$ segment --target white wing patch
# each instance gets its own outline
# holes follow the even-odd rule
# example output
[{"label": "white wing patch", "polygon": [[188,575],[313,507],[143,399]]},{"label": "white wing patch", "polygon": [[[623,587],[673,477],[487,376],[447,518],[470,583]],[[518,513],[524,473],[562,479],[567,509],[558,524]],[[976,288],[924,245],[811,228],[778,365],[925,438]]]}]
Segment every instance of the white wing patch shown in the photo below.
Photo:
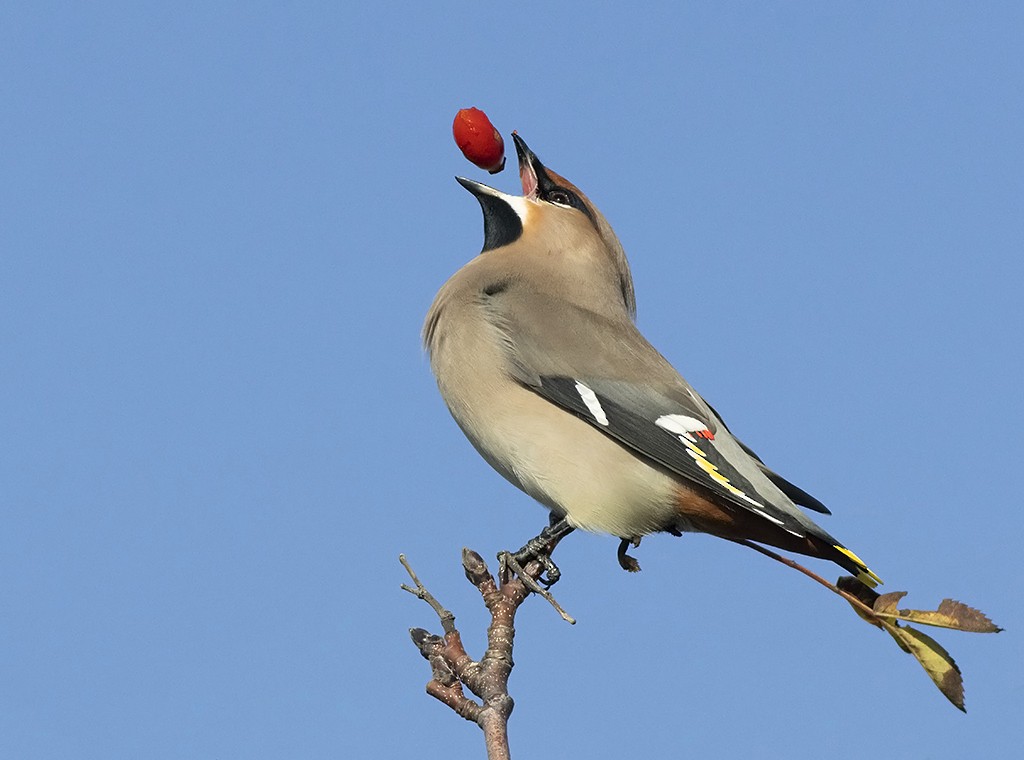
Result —
[{"label": "white wing patch", "polygon": [[594,391],[580,382],[576,382],[575,387],[585,405],[592,415],[597,423],[603,426],[609,426],[609,421],[599,400]]},{"label": "white wing patch", "polygon": [[697,433],[702,438],[712,440],[713,436],[705,423],[695,418],[686,415],[676,414],[662,415],[654,423],[671,433],[681,436],[685,442],[697,443],[693,433]]}]

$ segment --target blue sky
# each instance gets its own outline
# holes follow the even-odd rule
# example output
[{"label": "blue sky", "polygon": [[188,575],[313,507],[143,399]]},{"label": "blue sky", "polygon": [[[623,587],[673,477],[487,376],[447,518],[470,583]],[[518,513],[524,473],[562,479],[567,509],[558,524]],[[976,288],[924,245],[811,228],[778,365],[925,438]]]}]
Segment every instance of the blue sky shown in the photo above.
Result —
[{"label": "blue sky", "polygon": [[422,693],[429,670],[407,639],[409,626],[439,629],[428,607],[401,591],[400,551],[459,620],[472,653],[480,655],[486,616],[457,564],[463,545],[490,557],[536,533],[546,513],[486,467],[443,408],[419,345],[420,322],[438,286],[481,247],[479,207],[453,179],[457,173],[515,190],[514,171],[490,178],[460,157],[449,132],[456,109],[475,104],[507,135],[517,128],[544,162],[579,185],[614,224],[634,265],[641,328],[767,462],[832,507],[822,525],[862,555],[911,606],[932,607],[947,595],[981,607],[1008,631],[995,637],[937,632],[965,671],[968,715],[951,708],[910,658],[820,587],[748,550],[703,536],[650,538],[636,551],[645,572],[627,576],[615,563],[615,538],[575,534],[559,548],[559,599],[580,622],[571,628],[535,599],[520,612],[513,689],[513,756],[811,758],[1010,756],[1024,745],[1024,614],[1017,567],[1024,526],[1020,499],[1024,250],[1024,10],[1016,3],[667,3],[606,9],[585,3],[346,5],[341,3],[6,4],[0,13],[0,589],[0,757],[22,758],[482,757],[480,732]]}]

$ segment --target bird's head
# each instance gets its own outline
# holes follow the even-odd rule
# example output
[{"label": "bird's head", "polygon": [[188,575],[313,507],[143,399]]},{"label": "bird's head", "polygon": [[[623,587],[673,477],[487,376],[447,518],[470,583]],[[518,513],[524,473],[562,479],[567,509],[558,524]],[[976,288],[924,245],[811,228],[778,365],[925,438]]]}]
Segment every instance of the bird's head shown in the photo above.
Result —
[{"label": "bird's head", "polygon": [[514,247],[510,253],[543,257],[556,266],[576,268],[579,276],[608,279],[630,315],[635,315],[635,299],[632,278],[623,248],[607,220],[582,191],[566,179],[545,166],[515,131],[513,137],[517,153],[523,196],[510,195],[483,184],[461,177],[456,178],[480,203],[484,218],[484,254],[508,246]]}]

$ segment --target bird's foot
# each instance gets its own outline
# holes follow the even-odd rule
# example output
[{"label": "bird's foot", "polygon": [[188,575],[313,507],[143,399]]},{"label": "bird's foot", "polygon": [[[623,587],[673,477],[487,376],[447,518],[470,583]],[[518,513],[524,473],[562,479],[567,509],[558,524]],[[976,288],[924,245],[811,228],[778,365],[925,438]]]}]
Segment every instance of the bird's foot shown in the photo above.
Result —
[{"label": "bird's foot", "polygon": [[635,573],[641,570],[639,562],[633,557],[628,554],[626,550],[631,546],[638,548],[641,542],[641,537],[635,537],[631,538],[622,538],[617,551],[617,559],[621,567],[628,572]]},{"label": "bird's foot", "polygon": [[550,587],[560,579],[561,572],[551,558],[552,553],[559,542],[575,529],[563,518],[558,518],[552,515],[550,524],[537,536],[529,540],[521,549],[514,553],[502,552],[499,556],[503,567],[508,566],[507,558],[511,558],[517,566],[524,567],[532,561],[539,562],[542,568],[541,574],[535,579],[546,587]]}]

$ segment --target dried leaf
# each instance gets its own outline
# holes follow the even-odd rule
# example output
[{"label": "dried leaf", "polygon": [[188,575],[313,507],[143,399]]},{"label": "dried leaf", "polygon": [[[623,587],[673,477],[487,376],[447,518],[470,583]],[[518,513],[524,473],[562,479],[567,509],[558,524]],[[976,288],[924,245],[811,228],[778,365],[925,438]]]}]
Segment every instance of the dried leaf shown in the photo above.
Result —
[{"label": "dried leaf", "polygon": [[881,623],[877,617],[863,608],[871,609],[880,595],[853,576],[841,576],[836,583],[836,588],[852,596],[861,603],[863,607],[846,597],[855,613],[865,621],[877,627],[881,627]]},{"label": "dried leaf", "polygon": [[857,614],[871,624],[885,629],[902,649],[916,658],[942,693],[959,709],[965,712],[962,677],[958,667],[948,652],[931,637],[905,624],[909,622],[970,632],[993,633],[1001,631],[985,614],[976,609],[952,599],[944,599],[936,610],[898,610],[898,603],[906,596],[906,592],[895,592],[879,595],[851,577],[842,577],[837,583],[837,588],[856,599],[847,599]]},{"label": "dried leaf", "polygon": [[897,605],[900,600],[907,595],[907,592],[890,592],[878,596],[875,600],[873,606],[874,611],[879,614],[897,614]]},{"label": "dried leaf", "polygon": [[937,608],[939,613],[957,621],[957,630],[985,633],[996,633],[1002,631],[1002,628],[994,624],[990,618],[979,610],[952,599],[944,599]]},{"label": "dried leaf", "polygon": [[924,633],[908,626],[901,626],[883,621],[884,627],[903,649],[916,658],[942,693],[955,706],[965,713],[962,676],[956,663],[946,650],[933,639]]},{"label": "dried leaf", "polygon": [[873,607],[874,603],[879,597],[878,593],[853,576],[841,576],[836,583],[837,588],[852,595],[861,601],[869,608]]},{"label": "dried leaf", "polygon": [[887,619],[900,620],[925,625],[969,632],[994,633],[1003,630],[997,626],[982,612],[965,604],[949,599],[943,600],[937,610],[896,609],[896,604],[906,592],[895,592],[878,597],[874,606],[875,614]]}]

